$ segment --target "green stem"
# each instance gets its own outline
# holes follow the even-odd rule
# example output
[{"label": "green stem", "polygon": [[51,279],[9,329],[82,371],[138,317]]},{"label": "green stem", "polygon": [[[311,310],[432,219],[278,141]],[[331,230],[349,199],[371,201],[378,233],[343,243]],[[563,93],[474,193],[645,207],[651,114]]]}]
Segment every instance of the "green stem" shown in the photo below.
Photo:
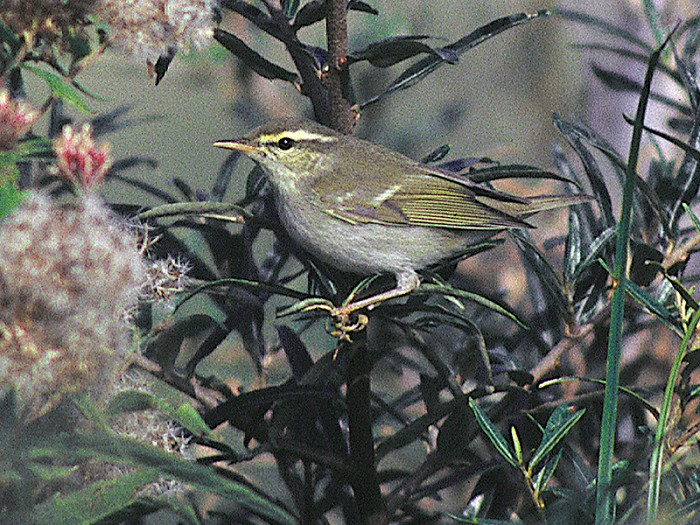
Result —
[{"label": "green stem", "polygon": [[624,315],[625,289],[620,284],[628,273],[628,245],[630,234],[636,169],[638,161],[645,114],[649,98],[651,82],[661,53],[672,33],[650,57],[636,114],[625,176],[621,214],[617,229],[617,238],[613,274],[613,294],[611,304],[611,315],[606,366],[606,382],[601,429],[596,501],[596,525],[613,525],[615,517],[615,495],[612,489],[612,476],[616,427],[621,353]]},{"label": "green stem", "polygon": [[647,507],[647,524],[652,525],[657,523],[661,478],[663,467],[664,446],[668,429],[667,427],[670,416],[675,388],[682,364],[700,318],[700,308],[694,314],[685,332],[681,345],[673,363],[666,386],[662,405],[659,415],[651,458],[649,480],[649,489]]}]

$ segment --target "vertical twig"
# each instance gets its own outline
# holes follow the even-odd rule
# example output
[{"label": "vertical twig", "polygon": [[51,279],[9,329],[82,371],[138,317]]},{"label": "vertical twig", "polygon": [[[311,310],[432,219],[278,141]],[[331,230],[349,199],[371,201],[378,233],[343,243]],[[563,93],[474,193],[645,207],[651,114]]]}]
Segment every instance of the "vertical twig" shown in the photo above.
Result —
[{"label": "vertical twig", "polygon": [[346,377],[347,388],[346,401],[348,413],[350,455],[350,480],[362,525],[381,525],[387,523],[386,509],[381,493],[375,465],[374,445],[370,399],[370,376],[372,361],[367,351],[366,330],[353,334],[353,343],[342,343],[340,351],[348,354]]},{"label": "vertical twig", "polygon": [[347,134],[351,133],[353,125],[353,118],[350,103],[347,97],[349,82],[347,67],[348,39],[347,14],[347,0],[327,0],[328,8],[326,23],[329,69],[327,73],[326,84],[330,99],[330,125],[336,130]]}]

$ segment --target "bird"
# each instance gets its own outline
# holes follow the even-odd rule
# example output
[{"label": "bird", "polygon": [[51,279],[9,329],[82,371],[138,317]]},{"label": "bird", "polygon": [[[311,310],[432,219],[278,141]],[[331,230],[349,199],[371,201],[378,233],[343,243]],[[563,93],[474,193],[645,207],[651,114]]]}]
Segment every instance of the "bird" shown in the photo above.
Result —
[{"label": "bird", "polygon": [[392,289],[330,309],[333,318],[347,320],[350,314],[366,309],[370,310],[385,301],[406,295],[415,290],[421,282],[419,271],[464,252],[466,246],[486,239],[501,231],[516,228],[532,228],[525,218],[538,212],[581,203],[592,199],[587,195],[544,195],[529,197],[516,196],[473,181],[465,176],[418,162],[402,154],[368,141],[343,134],[308,119],[289,117],[270,121],[238,139],[216,141],[213,146],[246,154],[263,169],[271,186],[276,207],[282,224],[292,239],[314,257],[336,269],[361,275],[392,274],[397,283]]}]

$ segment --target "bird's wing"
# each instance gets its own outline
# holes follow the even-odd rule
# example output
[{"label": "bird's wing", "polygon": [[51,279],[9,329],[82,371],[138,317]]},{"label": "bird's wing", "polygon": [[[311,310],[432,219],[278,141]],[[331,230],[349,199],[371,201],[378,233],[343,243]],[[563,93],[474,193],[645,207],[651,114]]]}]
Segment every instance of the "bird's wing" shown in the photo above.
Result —
[{"label": "bird's wing", "polygon": [[[423,226],[456,229],[494,230],[515,227],[527,227],[528,225],[516,216],[507,213],[479,201],[477,196],[468,186],[468,181],[458,182],[453,176],[421,167],[403,175],[401,182],[387,186],[378,191],[368,191],[362,180],[357,180],[355,187],[350,190],[330,191],[328,187],[314,187],[315,202],[328,214],[351,223],[375,223],[400,226]],[[509,199],[525,204],[527,200],[515,197]],[[503,195],[498,192],[493,193],[498,196]]]}]

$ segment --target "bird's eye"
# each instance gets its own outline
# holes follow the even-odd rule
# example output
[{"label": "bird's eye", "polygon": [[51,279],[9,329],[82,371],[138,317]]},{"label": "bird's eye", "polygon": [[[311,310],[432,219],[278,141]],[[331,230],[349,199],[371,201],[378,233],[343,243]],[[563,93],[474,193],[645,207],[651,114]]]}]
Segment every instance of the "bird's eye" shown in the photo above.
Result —
[{"label": "bird's eye", "polygon": [[296,142],[292,139],[288,137],[283,137],[279,139],[277,144],[280,149],[284,150],[288,150],[292,148],[295,144]]}]

